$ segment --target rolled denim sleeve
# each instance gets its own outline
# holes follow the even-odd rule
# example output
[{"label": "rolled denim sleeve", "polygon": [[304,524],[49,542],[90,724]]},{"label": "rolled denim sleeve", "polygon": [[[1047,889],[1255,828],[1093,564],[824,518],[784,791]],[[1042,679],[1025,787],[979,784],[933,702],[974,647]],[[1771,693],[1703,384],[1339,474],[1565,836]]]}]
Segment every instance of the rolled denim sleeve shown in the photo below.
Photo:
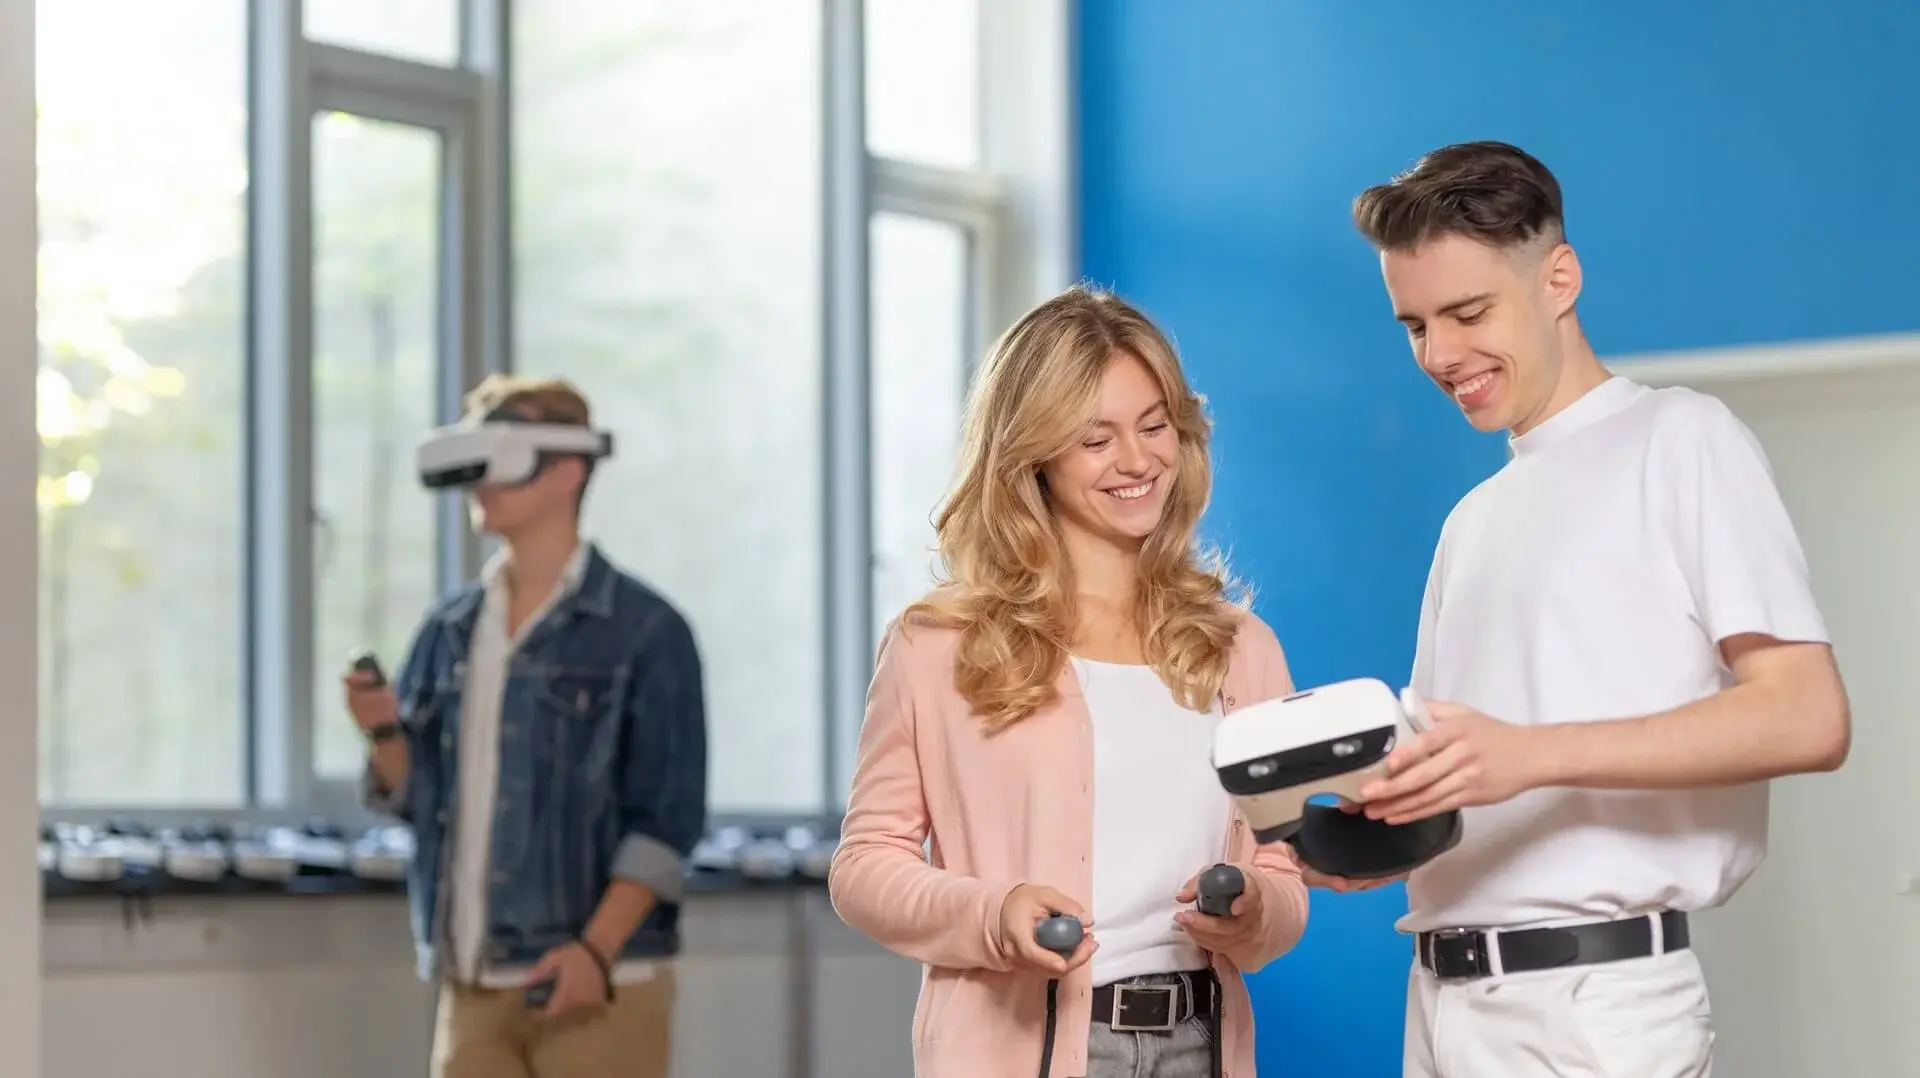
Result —
[{"label": "rolled denim sleeve", "polygon": [[685,864],[706,827],[707,733],[701,659],[689,624],[670,606],[655,616],[640,649],[625,715],[628,752],[622,766],[620,796],[623,837],[615,852],[610,875],[648,887],[659,902],[678,903],[684,896]]}]

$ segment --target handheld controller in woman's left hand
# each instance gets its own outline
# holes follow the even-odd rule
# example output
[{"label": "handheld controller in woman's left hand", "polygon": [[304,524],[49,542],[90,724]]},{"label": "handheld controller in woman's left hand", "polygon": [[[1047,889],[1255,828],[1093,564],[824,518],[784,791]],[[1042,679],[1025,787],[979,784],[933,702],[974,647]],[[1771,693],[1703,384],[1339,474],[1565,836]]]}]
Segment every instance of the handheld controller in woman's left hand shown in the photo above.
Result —
[{"label": "handheld controller in woman's left hand", "polygon": [[1196,909],[1201,913],[1219,917],[1230,916],[1234,901],[1245,891],[1245,878],[1241,870],[1235,866],[1222,863],[1213,866],[1201,873],[1196,884]]}]

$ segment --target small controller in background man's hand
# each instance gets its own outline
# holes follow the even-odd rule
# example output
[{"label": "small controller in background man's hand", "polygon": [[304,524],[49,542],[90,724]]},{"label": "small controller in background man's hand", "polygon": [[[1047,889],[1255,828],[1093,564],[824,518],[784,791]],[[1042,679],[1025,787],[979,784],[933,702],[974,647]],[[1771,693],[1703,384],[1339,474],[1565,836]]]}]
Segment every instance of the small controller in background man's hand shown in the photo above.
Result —
[{"label": "small controller in background man's hand", "polygon": [[385,672],[377,658],[370,650],[360,650],[353,655],[347,677],[348,705],[365,736],[377,743],[399,737],[404,731],[398,720]]},{"label": "small controller in background man's hand", "polygon": [[386,678],[383,670],[377,658],[371,651],[363,650],[355,653],[351,663],[351,670],[356,673],[363,673],[372,675],[373,681],[373,687],[384,687],[386,683]]},{"label": "small controller in background man's hand", "polygon": [[1219,917],[1230,916],[1234,901],[1245,891],[1245,878],[1241,870],[1233,865],[1221,863],[1213,866],[1201,873],[1196,885],[1197,896],[1195,909],[1204,914]]}]

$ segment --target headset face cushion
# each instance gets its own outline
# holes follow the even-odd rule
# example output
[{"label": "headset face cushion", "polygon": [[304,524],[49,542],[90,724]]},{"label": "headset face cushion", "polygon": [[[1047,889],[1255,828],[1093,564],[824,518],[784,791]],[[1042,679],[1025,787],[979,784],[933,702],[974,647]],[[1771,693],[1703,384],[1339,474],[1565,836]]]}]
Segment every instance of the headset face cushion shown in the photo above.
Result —
[{"label": "headset face cushion", "polygon": [[1305,807],[1298,830],[1286,839],[1304,865],[1324,875],[1359,880],[1394,877],[1420,867],[1458,844],[1462,829],[1458,810],[1396,826],[1330,805],[1310,804]]}]

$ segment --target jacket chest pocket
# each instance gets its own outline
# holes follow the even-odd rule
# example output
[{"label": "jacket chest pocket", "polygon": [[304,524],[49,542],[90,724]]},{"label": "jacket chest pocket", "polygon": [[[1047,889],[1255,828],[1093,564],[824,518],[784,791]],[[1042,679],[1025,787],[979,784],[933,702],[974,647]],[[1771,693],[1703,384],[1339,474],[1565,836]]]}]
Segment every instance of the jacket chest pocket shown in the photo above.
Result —
[{"label": "jacket chest pocket", "polygon": [[619,737],[619,705],[615,679],[610,673],[561,671],[549,675],[537,691],[548,755],[557,772],[590,779],[602,777],[611,765]]}]

